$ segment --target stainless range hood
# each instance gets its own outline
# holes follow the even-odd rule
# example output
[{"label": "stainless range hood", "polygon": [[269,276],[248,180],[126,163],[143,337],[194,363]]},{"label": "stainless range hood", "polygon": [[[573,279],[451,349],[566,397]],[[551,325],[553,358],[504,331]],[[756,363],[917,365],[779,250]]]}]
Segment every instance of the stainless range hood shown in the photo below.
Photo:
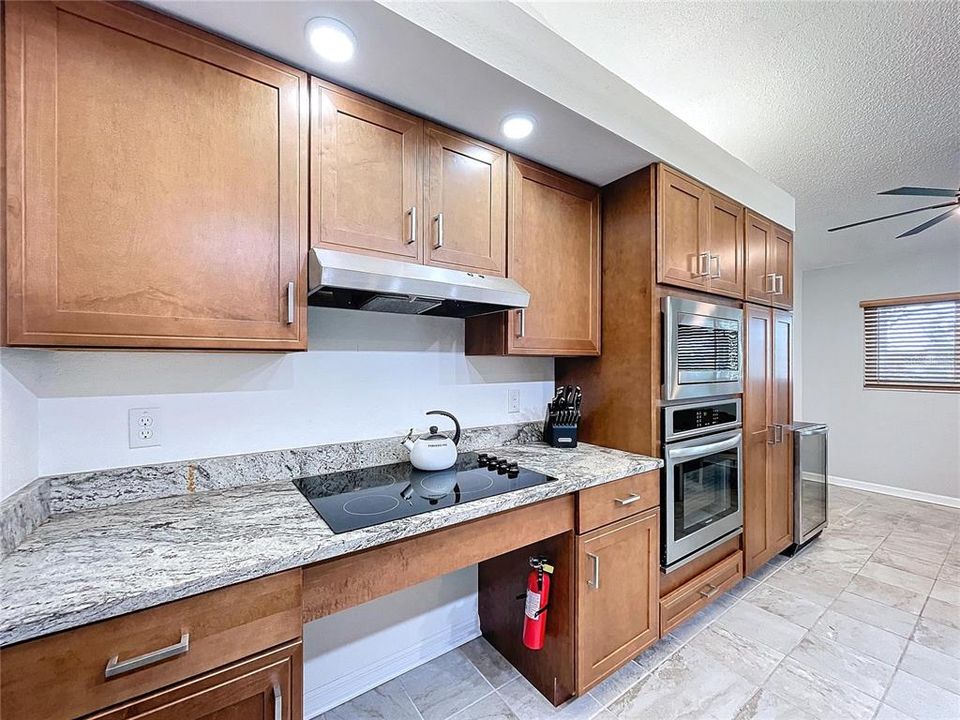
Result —
[{"label": "stainless range hood", "polygon": [[374,311],[464,318],[528,306],[530,295],[522,286],[510,279],[381,258],[354,253],[318,248],[312,248],[309,255],[309,305]]}]

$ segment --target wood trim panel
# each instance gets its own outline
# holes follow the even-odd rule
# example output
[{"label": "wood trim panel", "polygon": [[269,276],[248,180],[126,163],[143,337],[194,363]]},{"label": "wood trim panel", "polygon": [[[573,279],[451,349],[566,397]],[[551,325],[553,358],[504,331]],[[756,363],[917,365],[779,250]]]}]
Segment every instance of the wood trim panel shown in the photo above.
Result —
[{"label": "wood trim panel", "polygon": [[573,529],[575,499],[569,494],[398,541],[343,557],[304,567],[303,572],[304,593],[303,622],[307,622],[371,600],[423,581],[514,550]]},{"label": "wood trim panel", "polygon": [[708,570],[733,553],[740,551],[742,536],[729,539],[701,556],[678,568],[669,573],[660,573],[660,598],[664,597],[689,581],[696,576]]},{"label": "wood trim panel", "polygon": [[[297,350],[306,348],[306,300],[308,87],[306,74],[132,3],[77,2],[25,3],[4,3],[4,77],[6,124],[6,343],[17,345],[272,350]],[[61,230],[94,221],[94,209],[74,203],[72,216],[62,210],[62,172],[71,171],[75,188],[85,160],[68,163],[61,158],[58,135],[64,128],[51,125],[58,89],[55,46],[62,28],[57,23],[60,15],[89,32],[114,33],[146,53],[169,50],[170,63],[188,58],[200,66],[222,71],[215,82],[228,83],[227,77],[249,79],[246,90],[264,86],[277,90],[277,166],[279,188],[276,213],[278,278],[256,277],[263,286],[276,281],[277,296],[273,299],[262,286],[258,297],[264,308],[277,308],[277,318],[216,316],[220,296],[203,297],[202,289],[157,290],[155,296],[129,297],[118,274],[109,297],[91,296],[75,289],[71,305],[66,305],[57,285]],[[297,319],[293,325],[286,325],[286,280],[297,284]],[[136,202],[139,186],[133,181],[124,189],[126,202]],[[70,265],[74,287],[86,268]],[[215,232],[220,243],[229,242],[222,222]],[[177,309],[172,315],[155,309],[164,303]],[[174,217],[169,228],[156,228],[160,233],[178,231]],[[82,57],[89,48],[78,44],[73,56]],[[128,140],[124,148],[130,153],[137,145]],[[237,260],[241,273],[251,268]],[[136,275],[136,266],[122,269]],[[163,270],[174,275],[178,267]],[[183,158],[188,169],[192,158]],[[268,224],[262,213],[257,219]]]},{"label": "wood trim panel", "polygon": [[[300,637],[302,632],[301,609],[301,572],[297,569],[250,581],[1,649],[0,699],[4,716],[24,720],[68,720],[126,701]],[[116,654],[122,660],[174,644],[183,632],[190,635],[190,651],[175,658],[110,679],[103,677],[107,661]]]},{"label": "wood trim panel", "polygon": [[186,718],[222,718],[226,720],[261,720],[274,717],[274,682],[280,688],[282,712],[280,720],[302,720],[303,705],[302,670],[302,643],[298,641],[267,653],[262,654],[120,706],[93,716],[87,720],[182,720]]},{"label": "wood trim panel", "polygon": [[920,304],[951,301],[960,301],[960,292],[949,292],[945,293],[878,299],[861,301],[859,304],[861,308],[899,305]]},{"label": "wood trim panel", "polygon": [[[660,500],[660,470],[654,470],[582,490],[577,493],[577,532],[583,533],[659,506]],[[630,500],[630,504],[621,504],[618,500]]]},{"label": "wood trim panel", "polygon": [[681,586],[660,600],[660,635],[664,636],[722,594],[737,584],[743,577],[743,568],[742,553],[736,552]]}]

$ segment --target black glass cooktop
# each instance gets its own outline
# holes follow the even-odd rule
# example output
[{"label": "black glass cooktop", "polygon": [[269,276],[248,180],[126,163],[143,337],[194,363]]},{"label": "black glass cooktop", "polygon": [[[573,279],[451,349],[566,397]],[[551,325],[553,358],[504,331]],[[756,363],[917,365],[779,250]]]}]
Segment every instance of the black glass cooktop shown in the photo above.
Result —
[{"label": "black glass cooktop", "polygon": [[463,503],[545,483],[555,479],[487,454],[462,453],[452,468],[443,471],[427,472],[418,470],[406,462],[327,474],[293,480],[296,486],[336,534]]}]

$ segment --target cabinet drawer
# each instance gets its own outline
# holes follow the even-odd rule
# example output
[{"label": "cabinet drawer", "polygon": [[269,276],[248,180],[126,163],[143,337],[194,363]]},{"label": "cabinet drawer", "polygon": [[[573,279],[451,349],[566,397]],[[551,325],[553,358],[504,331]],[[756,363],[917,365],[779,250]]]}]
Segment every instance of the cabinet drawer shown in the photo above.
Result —
[{"label": "cabinet drawer", "polygon": [[[0,702],[6,716],[20,720],[67,720],[123,702],[247,657],[301,636],[301,575],[299,569],[221,589],[5,648],[0,653],[3,671],[0,681]],[[168,649],[167,659],[146,660],[138,670],[129,661],[162,649]],[[113,667],[112,677],[107,678],[108,664]]]},{"label": "cabinet drawer", "polygon": [[656,470],[631,476],[583,490],[578,493],[577,514],[577,526],[579,534],[636,514],[659,505],[660,497],[660,471]]},{"label": "cabinet drawer", "polygon": [[742,552],[738,550],[712,567],[683,584],[660,600],[660,634],[663,636],[708,604],[716,597],[736,585],[743,576]]}]

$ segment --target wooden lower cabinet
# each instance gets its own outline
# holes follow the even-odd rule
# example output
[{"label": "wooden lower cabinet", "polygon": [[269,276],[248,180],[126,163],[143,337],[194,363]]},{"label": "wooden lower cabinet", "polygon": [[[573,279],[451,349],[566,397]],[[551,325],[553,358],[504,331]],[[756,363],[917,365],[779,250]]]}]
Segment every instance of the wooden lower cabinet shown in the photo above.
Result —
[{"label": "wooden lower cabinet", "polygon": [[701,610],[715,598],[736,585],[743,576],[743,556],[739,549],[727,557],[687,581],[660,599],[660,634],[663,636]]},{"label": "wooden lower cabinet", "polygon": [[577,537],[578,568],[577,609],[577,690],[582,694],[630,660],[659,637],[659,510],[655,509],[638,516],[614,523]]},{"label": "wooden lower cabinet", "polygon": [[746,573],[751,573],[791,544],[793,528],[792,434],[784,428],[792,419],[792,317],[789,312],[747,304],[745,308],[745,377],[743,399],[743,419],[744,550]]},{"label": "wooden lower cabinet", "polygon": [[268,652],[98,714],[88,720],[301,720],[303,705],[302,680],[302,644],[298,641],[273,651]]}]

